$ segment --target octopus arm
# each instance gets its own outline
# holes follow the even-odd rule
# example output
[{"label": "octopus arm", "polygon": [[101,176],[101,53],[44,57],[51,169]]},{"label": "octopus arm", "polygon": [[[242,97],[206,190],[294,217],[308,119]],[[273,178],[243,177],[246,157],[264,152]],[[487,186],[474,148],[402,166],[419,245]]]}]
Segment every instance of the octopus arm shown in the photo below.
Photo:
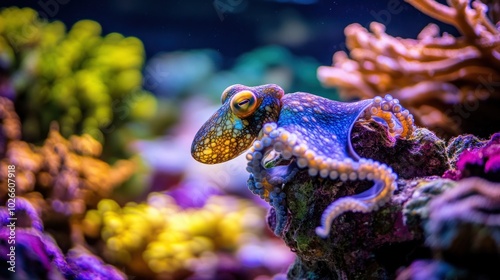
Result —
[{"label": "octopus arm", "polygon": [[364,192],[351,196],[341,198],[331,203],[324,211],[321,218],[321,226],[316,228],[316,234],[319,236],[324,238],[328,236],[334,219],[346,212],[358,212],[367,213],[372,211],[376,211],[379,207],[383,205],[391,198],[392,194],[396,187],[395,180],[396,180],[396,176],[389,167],[384,164],[380,165],[376,162],[360,159],[360,163],[366,161],[366,163],[361,163],[362,168],[370,169],[374,171],[368,174],[369,179],[373,179],[374,185]]}]

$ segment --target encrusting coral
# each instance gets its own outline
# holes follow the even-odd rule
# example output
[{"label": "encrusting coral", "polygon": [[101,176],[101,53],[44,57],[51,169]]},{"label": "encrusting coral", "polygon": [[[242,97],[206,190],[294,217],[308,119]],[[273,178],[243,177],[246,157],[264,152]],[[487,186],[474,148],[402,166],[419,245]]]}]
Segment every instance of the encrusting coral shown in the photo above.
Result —
[{"label": "encrusting coral", "polygon": [[500,32],[486,16],[487,6],[479,1],[474,1],[471,8],[470,0],[450,0],[448,6],[433,0],[406,0],[412,5],[429,16],[456,27],[462,36],[457,38],[449,34],[439,35],[439,28],[434,24],[430,24],[422,30],[417,39],[395,38],[385,33],[385,28],[381,23],[371,22],[369,31],[357,23],[349,25],[345,30],[347,47],[350,51],[349,57],[345,51],[336,52],[333,57],[333,67],[322,66],[318,70],[318,77],[324,85],[338,87],[343,98],[370,98],[388,93],[400,100],[402,105],[409,109],[415,117],[416,123],[434,130],[440,135],[456,135],[461,132],[471,132],[481,136],[486,136],[495,131],[488,123],[500,122],[500,116],[496,109],[500,104],[500,89],[498,85],[500,78]]},{"label": "encrusting coral", "polygon": [[10,79],[9,85],[11,90],[0,91],[0,94],[14,101],[22,122],[23,139],[31,143],[40,144],[48,133],[52,121],[57,121],[64,138],[76,134],[88,134],[104,144],[108,153],[120,158],[126,156],[120,135],[126,124],[131,122],[151,119],[156,110],[156,100],[153,95],[141,88],[142,78],[141,69],[144,58],[144,50],[141,41],[134,37],[124,37],[116,32],[101,37],[101,26],[96,22],[88,20],[77,21],[67,33],[64,24],[58,21],[48,22],[41,19],[33,9],[12,7],[3,9],[0,14],[0,68],[5,79]]},{"label": "encrusting coral", "polygon": [[[102,254],[109,261],[118,265],[123,265],[130,274],[148,278],[155,276],[170,279],[184,279],[190,276],[195,278],[203,276],[215,280],[217,271],[223,268],[225,262],[236,255],[242,258],[241,251],[242,246],[249,243],[256,245],[260,241],[267,239],[265,223],[262,218],[264,209],[255,205],[248,200],[225,196],[213,196],[209,198],[203,207],[182,209],[170,195],[159,193],[151,193],[145,203],[129,203],[122,207],[112,200],[106,199],[99,202],[97,209],[88,211],[83,222],[83,229],[89,239],[101,237],[105,244]],[[243,279],[251,279],[247,274]]]}]

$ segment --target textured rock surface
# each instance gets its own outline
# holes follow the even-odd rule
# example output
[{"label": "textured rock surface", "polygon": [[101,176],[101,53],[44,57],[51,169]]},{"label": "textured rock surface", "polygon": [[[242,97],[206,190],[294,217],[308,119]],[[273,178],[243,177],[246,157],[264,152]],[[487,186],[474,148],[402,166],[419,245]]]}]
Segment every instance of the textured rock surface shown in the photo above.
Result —
[{"label": "textured rock surface", "polygon": [[405,179],[417,177],[436,175],[440,175],[449,168],[447,161],[447,156],[445,152],[446,146],[445,142],[436,136],[435,134],[424,128],[416,128],[413,138],[407,139],[395,138],[390,135],[381,123],[370,121],[358,121],[353,128],[351,139],[354,148],[361,157],[370,158],[389,165],[399,177]]},{"label": "textured rock surface", "polygon": [[[307,171],[301,170],[290,183],[285,184],[284,189],[288,202],[289,219],[281,237],[291,249],[297,253],[297,260],[289,270],[288,277],[294,279],[343,279],[392,278],[399,267],[410,263],[415,253],[415,247],[423,243],[423,234],[419,228],[412,229],[403,223],[403,205],[412,195],[419,184],[410,180],[398,179],[398,188],[391,200],[377,211],[369,213],[345,213],[334,220],[330,234],[325,240],[314,234],[323,210],[333,201],[341,197],[359,193],[370,187],[372,183],[368,181],[345,182],[310,176]],[[353,129],[353,146],[360,155],[376,159],[391,166],[397,173],[401,172],[406,177],[439,175],[448,168],[447,158],[445,154],[445,144],[426,129],[418,129],[413,140],[403,140],[390,138],[383,126],[373,122],[358,122]],[[271,228],[275,225],[275,214],[272,209],[267,219]],[[425,162],[425,168],[418,168],[417,162]]]}]

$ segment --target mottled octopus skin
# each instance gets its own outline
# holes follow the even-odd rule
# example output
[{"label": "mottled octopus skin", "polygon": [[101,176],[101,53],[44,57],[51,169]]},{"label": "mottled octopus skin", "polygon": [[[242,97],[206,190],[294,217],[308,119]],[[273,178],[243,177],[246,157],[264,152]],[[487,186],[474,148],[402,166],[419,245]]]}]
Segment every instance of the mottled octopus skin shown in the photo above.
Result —
[{"label": "mottled octopus skin", "polygon": [[[191,152],[194,158],[202,163],[211,164],[219,163],[227,161],[239,155],[248,149],[257,136],[263,125],[263,124],[277,120],[281,106],[280,100],[284,93],[280,87],[273,85],[262,86],[251,88],[241,85],[233,85],[224,91],[226,98],[221,107],[200,129],[197,133],[192,143]],[[255,93],[260,101],[259,109],[250,116],[244,119],[240,119],[231,113],[229,102],[236,93],[249,89]]]},{"label": "mottled octopus skin", "polygon": [[[275,208],[277,216],[275,234],[280,235],[286,225],[287,217],[285,194],[281,191],[284,184],[290,181],[299,169],[307,167],[309,175],[336,180],[374,180],[374,186],[360,194],[338,199],[330,204],[322,215],[321,225],[315,232],[322,237],[328,236],[332,221],[338,216],[347,211],[368,212],[375,210],[389,200],[395,188],[396,174],[386,165],[370,159],[361,158],[351,147],[350,135],[353,124],[361,117],[368,119],[375,117],[386,122],[390,132],[405,137],[411,137],[414,128],[412,115],[399,105],[399,101],[388,95],[383,99],[379,97],[372,99],[349,103],[338,102],[303,92],[285,94],[278,85],[266,85],[255,87],[248,87],[241,85],[233,85],[223,92],[223,105],[202,127],[196,135],[192,145],[192,155],[198,161],[210,164],[227,161],[250,149],[247,155],[248,165],[247,170],[251,173],[248,184],[250,190],[267,201]],[[229,104],[232,96],[243,91],[250,91],[257,97],[258,101],[255,111],[247,117],[239,118],[234,114]]]}]

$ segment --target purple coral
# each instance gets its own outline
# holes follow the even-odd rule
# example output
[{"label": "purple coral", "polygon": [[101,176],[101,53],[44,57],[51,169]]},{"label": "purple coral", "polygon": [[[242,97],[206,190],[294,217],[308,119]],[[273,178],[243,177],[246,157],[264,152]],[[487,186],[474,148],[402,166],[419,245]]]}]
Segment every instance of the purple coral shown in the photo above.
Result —
[{"label": "purple coral", "polygon": [[[70,273],[63,255],[52,238],[33,228],[15,228],[15,234],[15,269],[16,279],[64,279],[63,275],[68,276]],[[3,266],[10,260],[10,256],[6,255],[11,251],[9,241],[10,229],[5,227],[0,230],[0,259]],[[12,273],[5,268],[0,271],[0,278],[4,279],[8,279],[13,276],[5,273]]]},{"label": "purple coral", "polygon": [[489,141],[484,146],[462,152],[460,155],[456,164],[456,169],[449,170],[444,173],[443,177],[457,180],[474,176],[481,177],[494,182],[500,182],[500,132],[492,135]]},{"label": "purple coral", "polygon": [[[7,207],[0,207],[0,260],[3,268],[0,272],[0,279],[115,279],[125,279],[124,275],[115,268],[102,262],[99,258],[78,247],[70,250],[66,258],[54,239],[43,232],[44,227],[37,211],[27,199],[17,196],[15,204],[15,210],[10,211]],[[14,272],[7,270],[15,263]],[[10,265],[9,261],[14,261]]]},{"label": "purple coral", "polygon": [[418,260],[413,262],[410,266],[399,272],[398,276],[395,280],[418,280],[441,279],[453,279],[457,280],[464,279],[475,279],[471,277],[478,276],[463,270],[458,269],[455,267],[445,262],[434,260]]},{"label": "purple coral", "polygon": [[434,259],[414,261],[410,266],[400,271],[397,280],[444,279],[498,279],[498,272],[497,267],[500,262],[500,184],[487,181],[481,178],[474,177],[465,179],[455,182],[453,187],[449,188],[438,196],[432,199],[428,208],[429,215],[425,219],[425,230],[427,238],[426,243],[433,250]]},{"label": "purple coral", "polygon": [[[43,233],[43,224],[38,213],[29,201],[21,197],[15,198],[15,210],[12,212],[5,207],[0,207],[0,221],[2,228],[0,231],[0,244],[1,258],[10,258],[7,254],[10,250],[13,244],[15,248],[14,252],[16,264],[16,277],[21,277],[18,279],[28,279],[37,278],[43,275],[49,279],[63,279],[62,275],[67,275],[70,273],[63,255],[60,249],[52,238]],[[11,241],[12,231],[16,232],[14,242]],[[6,269],[1,271],[8,271]]]},{"label": "purple coral", "polygon": [[[19,222],[23,221],[24,225],[23,226],[31,227],[39,231],[43,231],[43,223],[41,220],[37,211],[29,201],[22,197],[18,197],[14,199],[15,203],[15,208],[14,212],[16,217],[22,216],[23,217]],[[3,227],[7,226],[12,220],[10,220],[9,211],[5,206],[0,209],[0,225]]]},{"label": "purple coral", "polygon": [[116,268],[110,265],[105,264],[102,260],[88,251],[82,247],[75,247],[69,251],[67,255],[67,259],[68,265],[74,275],[74,279],[83,280],[102,279],[117,280],[122,279],[126,279],[125,275]]},{"label": "purple coral", "polygon": [[437,256],[454,265],[487,274],[495,274],[496,264],[500,263],[500,184],[490,182],[480,178],[468,178],[458,182],[457,186],[432,200],[430,206],[430,215],[426,227],[426,231],[428,236],[427,243],[433,249]]}]

